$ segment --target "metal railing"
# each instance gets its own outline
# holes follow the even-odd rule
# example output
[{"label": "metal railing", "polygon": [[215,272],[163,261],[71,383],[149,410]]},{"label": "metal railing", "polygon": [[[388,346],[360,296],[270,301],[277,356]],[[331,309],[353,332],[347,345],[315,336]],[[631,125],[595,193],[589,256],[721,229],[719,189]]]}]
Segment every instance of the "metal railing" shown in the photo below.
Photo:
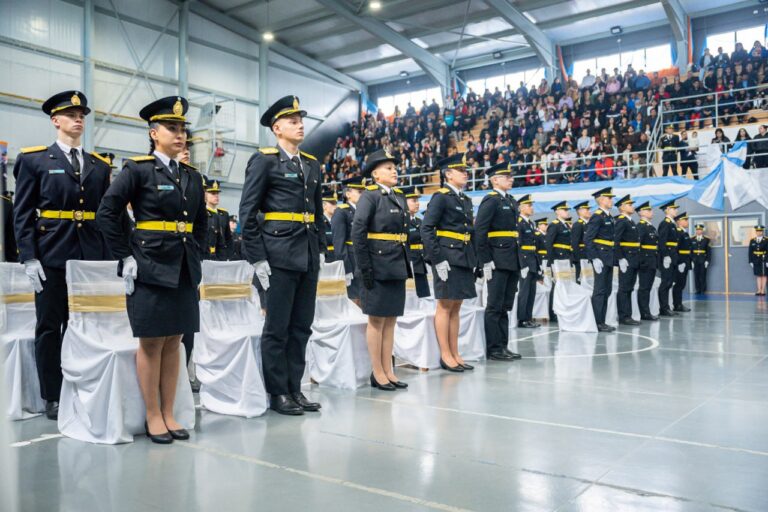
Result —
[{"label": "metal railing", "polygon": [[[736,117],[741,114],[734,114],[720,115],[721,108],[725,107],[734,106],[739,103],[735,97],[735,93],[754,91],[758,92],[768,89],[768,84],[760,84],[756,86],[732,89],[724,91],[708,91],[701,94],[687,96],[676,98],[663,99],[660,103],[658,119],[662,119],[661,126],[676,125],[682,122],[689,123],[691,119],[677,119],[678,114],[682,114],[686,117],[688,117],[687,113],[699,110],[704,110],[713,109],[713,115],[698,118],[697,122],[702,123],[706,121],[712,121],[714,129],[720,127],[721,120],[729,118]],[[714,96],[714,104],[703,105],[699,107],[673,108],[673,104],[683,102],[696,101],[696,99],[705,99],[710,95]],[[676,119],[667,122],[663,121],[664,115],[668,116],[674,116]],[[732,96],[726,100],[720,98],[728,93]],[[744,100],[754,105],[754,97]],[[753,107],[748,110],[760,109],[764,109],[761,107]]]}]

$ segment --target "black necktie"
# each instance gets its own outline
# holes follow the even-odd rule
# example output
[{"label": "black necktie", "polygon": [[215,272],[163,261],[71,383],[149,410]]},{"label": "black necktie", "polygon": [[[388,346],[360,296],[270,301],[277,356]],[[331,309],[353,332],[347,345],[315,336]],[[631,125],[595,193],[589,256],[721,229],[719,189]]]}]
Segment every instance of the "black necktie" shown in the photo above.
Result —
[{"label": "black necktie", "polygon": [[71,158],[71,164],[74,170],[76,176],[79,178],[81,170],[80,163],[78,157],[78,150],[75,148],[71,148],[70,152]]},{"label": "black necktie", "polygon": [[169,165],[172,177],[178,181],[178,169],[177,162],[174,160],[170,160]]},{"label": "black necktie", "polygon": [[296,166],[300,171],[301,169],[300,158],[297,156],[293,156],[291,159],[291,160]]}]

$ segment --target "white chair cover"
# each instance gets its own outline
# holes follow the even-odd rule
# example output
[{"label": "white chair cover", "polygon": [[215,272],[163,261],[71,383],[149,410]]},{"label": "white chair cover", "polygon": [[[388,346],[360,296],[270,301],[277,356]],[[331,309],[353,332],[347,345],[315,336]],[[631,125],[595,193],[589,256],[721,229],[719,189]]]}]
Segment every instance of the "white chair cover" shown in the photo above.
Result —
[{"label": "white chair cover", "polygon": [[588,259],[580,259],[580,285],[586,288],[591,292],[593,290],[594,280],[594,270],[591,263]]},{"label": "white chair cover", "polygon": [[570,262],[563,260],[554,260],[553,267],[555,280],[553,302],[553,309],[558,319],[558,326],[561,331],[582,332],[598,332],[591,304],[591,293],[583,287],[578,285],[575,281],[575,272],[571,267]]},{"label": "white chair cover", "polygon": [[420,299],[416,294],[414,281],[410,278],[406,283],[406,298],[404,314],[398,318],[395,330],[395,336],[394,353],[395,357],[404,362],[422,369],[439,369],[440,351],[434,327],[434,318],[435,304],[431,298]]},{"label": "white chair cover", "polygon": [[533,319],[549,319],[549,297],[552,287],[552,281],[550,269],[548,268],[543,271],[543,282],[536,284],[536,292],[534,301],[533,314]]},{"label": "white chair cover", "polygon": [[347,298],[344,278],[345,273],[342,261],[323,264],[320,271],[315,317],[312,327],[312,335],[307,346],[307,363],[311,380],[321,385],[344,389],[355,389],[364,385],[369,379],[371,368],[366,338],[367,317]]},{"label": "white chair cover", "polygon": [[0,345],[4,359],[4,379],[3,386],[5,390],[6,410],[8,418],[12,420],[20,420],[37,416],[45,409],[45,401],[41,398],[36,366],[34,339],[36,319],[35,315],[34,292],[22,265],[17,263],[0,263]]},{"label": "white chair cover", "polygon": [[263,414],[269,405],[262,374],[261,341],[263,321],[256,291],[252,284],[254,269],[247,261],[220,262],[216,261],[203,261],[202,266],[202,278],[200,290],[200,331],[195,337],[193,360],[196,366],[196,375],[201,384],[199,396],[201,405],[210,411],[249,418]]},{"label": "white chair cover", "polygon": [[[659,277],[655,277],[650,293],[649,304],[649,310],[652,315],[658,315],[659,311],[658,288],[660,284],[661,280]],[[639,287],[639,280],[635,285],[635,287],[632,293],[632,318],[639,321],[641,317],[638,304],[637,295]]]},{"label": "white chair cover", "polygon": [[[113,444],[133,441],[133,435],[144,433],[145,407],[137,381],[135,358],[139,340],[133,338],[125,308],[124,282],[117,274],[117,261],[68,261],[66,269],[70,305],[68,326],[63,341],[61,362],[64,380],[61,394],[58,422],[59,431],[66,436],[87,442]],[[174,412],[176,419],[184,428],[193,429],[195,422],[194,402],[185,367],[185,354],[183,348],[179,353],[181,368],[179,374]]]},{"label": "white chair cover", "polygon": [[618,326],[617,296],[619,268],[617,267],[612,267],[613,271],[612,290],[608,298],[606,313],[606,318],[605,322],[607,325]]}]

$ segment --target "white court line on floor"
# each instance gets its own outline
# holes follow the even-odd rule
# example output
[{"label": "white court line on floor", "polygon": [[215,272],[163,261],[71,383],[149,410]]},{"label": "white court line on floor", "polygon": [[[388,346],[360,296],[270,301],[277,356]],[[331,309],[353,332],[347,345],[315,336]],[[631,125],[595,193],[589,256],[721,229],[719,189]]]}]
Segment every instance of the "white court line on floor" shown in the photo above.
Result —
[{"label": "white court line on floor", "polygon": [[415,497],[383,489],[360,484],[346,480],[278,464],[248,456],[188,442],[173,444],[177,446],[190,448],[216,455],[257,465],[266,468],[279,470],[308,478],[349,488],[372,494],[390,498],[416,505],[438,510],[453,512],[470,512],[469,510],[437,502],[425,500]]},{"label": "white court line on floor", "polygon": [[[602,357],[638,353],[655,349],[660,345],[659,341],[655,338],[635,333],[631,333],[620,331],[616,331],[608,334],[618,334],[639,337],[650,341],[652,343],[647,347],[624,351],[589,354],[562,354],[546,356],[524,356],[524,359],[558,359],[567,358]],[[526,340],[556,332],[561,332],[557,329],[556,329],[521,338],[509,341],[521,341]]]},{"label": "white court line on floor", "polygon": [[680,352],[701,353],[720,355],[742,356],[751,357],[764,357],[768,354],[754,353],[733,352],[713,350],[699,349],[691,349],[671,347],[661,347],[659,350]]},{"label": "white court line on floor", "polygon": [[18,441],[10,444],[10,447],[16,447],[14,448],[29,446],[35,443],[52,439],[63,438],[63,434],[55,433],[57,434],[43,434],[39,437],[27,440],[22,441]]}]

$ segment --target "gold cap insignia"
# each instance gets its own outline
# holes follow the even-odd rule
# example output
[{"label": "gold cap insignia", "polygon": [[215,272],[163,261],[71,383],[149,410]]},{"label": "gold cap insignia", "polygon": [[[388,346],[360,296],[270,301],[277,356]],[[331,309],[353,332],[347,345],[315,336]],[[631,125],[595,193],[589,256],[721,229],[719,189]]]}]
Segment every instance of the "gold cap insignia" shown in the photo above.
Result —
[{"label": "gold cap insignia", "polygon": [[389,152],[385,150],[385,157],[389,159],[395,158],[389,153]]},{"label": "gold cap insignia", "polygon": [[462,164],[466,165],[467,163],[467,157],[465,152],[462,157]]},{"label": "gold cap insignia", "polygon": [[172,110],[174,115],[180,116],[183,115],[183,107],[182,103],[178,97],[175,103],[174,102],[173,108]]},{"label": "gold cap insignia", "polygon": [[70,100],[73,106],[77,106],[81,105],[81,101],[77,93],[75,93],[71,98],[71,100]]},{"label": "gold cap insignia", "polygon": [[293,103],[293,108],[294,110],[298,110],[299,108],[299,102],[298,98],[294,96]]}]

